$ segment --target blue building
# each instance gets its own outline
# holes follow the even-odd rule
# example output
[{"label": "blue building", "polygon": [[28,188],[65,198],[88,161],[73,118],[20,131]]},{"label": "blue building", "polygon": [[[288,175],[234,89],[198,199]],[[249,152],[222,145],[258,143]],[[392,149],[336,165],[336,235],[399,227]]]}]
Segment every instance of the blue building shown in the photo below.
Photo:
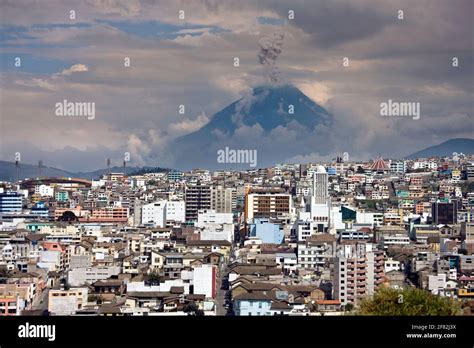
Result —
[{"label": "blue building", "polygon": [[261,239],[263,243],[281,244],[284,239],[284,231],[280,229],[280,224],[270,223],[269,219],[261,218],[255,218],[253,223],[249,225],[249,237],[257,237]]},{"label": "blue building", "polygon": [[265,316],[272,315],[271,309],[272,303],[271,299],[267,296],[263,294],[257,293],[247,293],[245,294],[237,295],[234,299],[234,311],[236,316]]},{"label": "blue building", "polygon": [[171,181],[178,181],[182,179],[183,175],[183,173],[179,171],[173,171],[175,170],[168,172],[168,180]]},{"label": "blue building", "polygon": [[8,192],[4,193],[0,193],[0,213],[21,213],[22,209],[22,195],[21,195],[16,192]]},{"label": "blue building", "polygon": [[31,214],[47,218],[49,215],[49,209],[43,201],[39,201],[41,202],[37,202],[31,209]]}]

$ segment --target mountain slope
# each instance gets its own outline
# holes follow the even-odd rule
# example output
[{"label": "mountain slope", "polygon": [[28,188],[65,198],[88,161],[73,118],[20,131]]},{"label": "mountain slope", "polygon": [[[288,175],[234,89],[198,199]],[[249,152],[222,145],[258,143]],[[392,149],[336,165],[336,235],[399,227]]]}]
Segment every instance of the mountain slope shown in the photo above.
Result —
[{"label": "mountain slope", "polygon": [[[145,170],[152,167],[120,167],[116,166],[109,169],[102,169],[90,172],[81,172],[75,173],[51,167],[43,167],[41,171],[41,177],[69,177],[89,179],[97,179],[108,172],[120,172],[128,174],[141,170]],[[0,161],[0,181],[16,181],[16,168],[15,163],[6,161]],[[29,164],[21,163],[19,171],[19,179],[34,178],[39,176],[38,166]]]},{"label": "mountain slope", "polygon": [[194,132],[176,139],[170,149],[176,158],[175,167],[183,169],[200,166],[205,166],[211,168],[233,168],[249,166],[245,164],[239,165],[216,163],[216,152],[227,147],[234,149],[248,149],[257,150],[259,158],[258,165],[271,165],[306,151],[308,153],[319,150],[313,147],[301,148],[305,143],[296,146],[297,142],[309,137],[319,128],[327,128],[332,126],[333,118],[331,114],[310,99],[294,86],[286,85],[257,87],[247,95],[216,113],[206,125]]},{"label": "mountain slope", "polygon": [[464,138],[454,138],[437,145],[428,147],[422,150],[407,156],[408,159],[424,158],[429,157],[438,157],[451,156],[453,152],[468,154],[474,154],[474,139]]}]

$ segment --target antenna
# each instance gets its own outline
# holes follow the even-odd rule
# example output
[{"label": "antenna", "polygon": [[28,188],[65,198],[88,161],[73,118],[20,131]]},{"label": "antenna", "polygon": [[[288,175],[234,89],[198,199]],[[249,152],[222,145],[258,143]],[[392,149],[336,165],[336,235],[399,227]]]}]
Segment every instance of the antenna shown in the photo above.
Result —
[{"label": "antenna", "polygon": [[110,158],[107,158],[107,163],[106,161],[107,165],[107,173],[106,173],[109,177],[110,175],[110,165],[111,163]]},{"label": "antenna", "polygon": [[15,161],[16,171],[16,182],[19,182],[19,160],[17,160]]}]

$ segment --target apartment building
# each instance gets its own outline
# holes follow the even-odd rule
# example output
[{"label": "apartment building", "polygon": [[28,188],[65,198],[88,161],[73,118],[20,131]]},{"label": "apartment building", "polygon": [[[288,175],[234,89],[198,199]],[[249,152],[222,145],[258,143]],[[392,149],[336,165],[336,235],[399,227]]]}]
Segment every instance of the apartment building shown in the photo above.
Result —
[{"label": "apartment building", "polygon": [[245,220],[248,221],[254,218],[276,218],[291,213],[292,209],[292,198],[290,194],[283,193],[279,190],[272,191],[268,190],[260,190],[256,191],[252,191],[248,192],[245,198]]},{"label": "apartment building", "polygon": [[211,186],[206,184],[198,183],[196,184],[191,184],[186,187],[185,194],[186,209],[186,213],[185,217],[187,222],[193,222],[197,221],[198,215],[199,210],[207,209],[211,209]]},{"label": "apartment building", "polygon": [[378,288],[383,281],[384,271],[384,258],[383,251],[376,250],[372,244],[353,243],[345,245],[335,260],[335,298],[341,301],[342,305],[352,304],[356,305],[364,298],[373,294]]}]

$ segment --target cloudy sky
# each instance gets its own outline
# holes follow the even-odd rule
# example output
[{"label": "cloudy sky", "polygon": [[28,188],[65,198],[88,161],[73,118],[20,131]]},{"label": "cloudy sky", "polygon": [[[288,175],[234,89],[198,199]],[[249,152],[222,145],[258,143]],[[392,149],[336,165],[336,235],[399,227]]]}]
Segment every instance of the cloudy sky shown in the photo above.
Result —
[{"label": "cloudy sky", "polygon": [[[474,62],[473,23],[474,1],[467,0],[378,1],[374,0],[246,1],[203,0],[199,1],[105,0],[62,1],[0,0],[1,91],[0,159],[13,161],[15,152],[21,152],[23,163],[35,163],[41,158],[46,165],[73,171],[101,169],[109,156],[113,164],[121,165],[124,152],[130,152],[130,165],[177,166],[166,148],[172,141],[205,125],[212,115],[244,95],[252,88],[265,83],[264,70],[258,60],[258,42],[263,36],[284,31],[283,49],[276,62],[283,78],[333,114],[332,158],[347,150],[352,158],[369,159],[381,154],[385,157],[403,156],[452,138],[473,136],[473,92]],[[421,103],[421,119],[380,117],[380,103],[389,99]],[[59,117],[55,115],[55,103],[64,101],[95,102],[96,115],[93,121],[83,117]],[[323,159],[317,147],[292,158],[282,158],[280,162],[289,161],[309,162]],[[459,67],[452,67],[452,57],[458,57]],[[234,67],[234,56],[240,59],[240,67]],[[343,67],[343,57],[349,58],[349,66]],[[178,113],[180,104],[185,106],[185,114]],[[288,19],[288,11],[294,11],[294,19]],[[123,66],[127,56],[130,60],[130,67]],[[16,58],[21,58],[21,66],[15,66]],[[399,10],[403,11],[403,20],[398,19]],[[184,20],[178,17],[184,10]]]}]

